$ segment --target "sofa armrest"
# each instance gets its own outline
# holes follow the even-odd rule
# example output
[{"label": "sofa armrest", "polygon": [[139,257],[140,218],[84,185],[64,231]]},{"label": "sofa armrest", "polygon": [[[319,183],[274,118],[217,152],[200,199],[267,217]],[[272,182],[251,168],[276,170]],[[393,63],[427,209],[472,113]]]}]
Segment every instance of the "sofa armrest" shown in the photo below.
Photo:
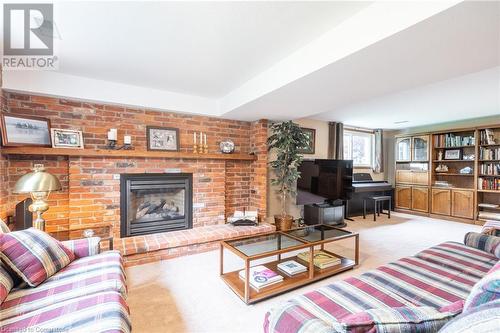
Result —
[{"label": "sofa armrest", "polygon": [[498,258],[500,258],[500,237],[480,233],[470,232],[465,235],[464,242],[465,245],[471,247],[490,253],[494,255]]},{"label": "sofa armrest", "polygon": [[385,308],[371,309],[345,316],[339,320],[339,325],[336,329],[342,332],[409,332],[436,332],[448,322],[461,312],[463,307],[463,301],[459,301],[441,309],[426,306],[410,307]]},{"label": "sofa armrest", "polygon": [[67,247],[74,253],[77,258],[87,257],[88,256],[92,256],[100,253],[100,245],[101,237],[88,237],[90,238],[85,238],[73,240],[63,241],[62,243]]}]

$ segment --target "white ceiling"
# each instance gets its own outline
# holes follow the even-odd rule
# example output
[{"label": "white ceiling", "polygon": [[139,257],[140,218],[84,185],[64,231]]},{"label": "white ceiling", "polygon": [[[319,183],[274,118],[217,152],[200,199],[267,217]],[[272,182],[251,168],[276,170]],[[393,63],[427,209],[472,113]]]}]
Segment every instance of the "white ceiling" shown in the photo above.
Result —
[{"label": "white ceiling", "polygon": [[[293,119],[307,117],[331,121],[343,121],[350,125],[364,127],[399,128],[500,113],[500,2],[464,2],[450,1],[361,2],[68,2],[55,4],[55,21],[61,39],[56,40],[60,66],[59,71],[8,71],[4,73],[4,89],[69,97],[246,120],[268,119]],[[409,123],[393,124],[406,119]]]},{"label": "white ceiling", "polygon": [[147,3],[131,2],[68,2],[55,4],[55,21],[63,39],[59,42],[60,71],[67,74],[207,97],[221,97],[269,67],[282,58],[324,33],[369,4],[369,2],[339,2],[151,2]]}]

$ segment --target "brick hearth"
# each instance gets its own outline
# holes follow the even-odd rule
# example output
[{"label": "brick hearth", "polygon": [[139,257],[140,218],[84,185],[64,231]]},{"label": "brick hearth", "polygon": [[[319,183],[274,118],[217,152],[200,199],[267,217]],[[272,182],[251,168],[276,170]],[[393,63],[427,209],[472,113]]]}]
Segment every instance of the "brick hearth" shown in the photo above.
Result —
[{"label": "brick hearth", "polygon": [[[47,221],[47,230],[53,231],[79,227],[90,227],[94,224],[109,223],[112,227],[116,243],[125,255],[131,255],[130,262],[145,262],[149,252],[143,253],[142,248],[152,252],[151,258],[167,258],[178,253],[191,252],[213,246],[205,242],[199,245],[190,241],[186,251],[180,249],[174,240],[181,236],[160,236],[148,238],[134,237],[120,240],[119,224],[120,182],[115,175],[123,173],[161,173],[173,168],[193,175],[193,238],[198,240],[205,239],[207,232],[234,237],[234,232],[229,232],[224,225],[225,218],[236,210],[257,209],[261,217],[266,217],[267,155],[266,143],[267,133],[267,121],[249,122],[229,120],[210,117],[184,115],[175,113],[113,105],[90,103],[59,98],[3,92],[1,102],[1,112],[18,115],[30,115],[49,118],[52,127],[83,130],[86,149],[98,149],[105,145],[107,131],[111,128],[118,128],[119,145],[124,135],[131,135],[133,144],[139,149],[146,149],[146,125],[180,128],[180,151],[189,152],[192,146],[193,131],[206,131],[210,153],[218,152],[218,142],[229,137],[236,143],[238,153],[255,153],[257,161],[238,161],[207,159],[104,157],[50,156],[37,155],[27,156],[16,155],[0,156],[0,217],[12,216],[15,205],[26,197],[12,193],[12,188],[20,176],[28,172],[34,163],[43,163],[49,172],[57,176],[61,181],[64,190],[51,194],[50,209],[44,215]],[[269,227],[255,228],[255,232],[267,231]],[[148,240],[148,247],[135,247]],[[136,251],[127,252],[133,246]],[[218,227],[213,231],[210,226]]]}]

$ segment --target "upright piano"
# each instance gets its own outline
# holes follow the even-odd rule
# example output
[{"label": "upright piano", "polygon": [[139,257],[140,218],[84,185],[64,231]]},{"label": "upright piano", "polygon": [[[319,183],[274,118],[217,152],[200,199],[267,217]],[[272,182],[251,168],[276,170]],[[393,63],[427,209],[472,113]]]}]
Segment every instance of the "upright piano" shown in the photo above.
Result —
[{"label": "upright piano", "polygon": [[[347,203],[347,217],[354,216],[358,216],[363,214],[363,199],[369,197],[379,195],[385,195],[390,196],[394,199],[393,194],[394,190],[391,184],[386,181],[374,181],[370,173],[353,173],[352,190],[352,194],[351,198]],[[373,207],[367,204],[367,211],[373,211]],[[387,204],[383,209],[388,209]],[[395,207],[393,203],[391,207]]]}]

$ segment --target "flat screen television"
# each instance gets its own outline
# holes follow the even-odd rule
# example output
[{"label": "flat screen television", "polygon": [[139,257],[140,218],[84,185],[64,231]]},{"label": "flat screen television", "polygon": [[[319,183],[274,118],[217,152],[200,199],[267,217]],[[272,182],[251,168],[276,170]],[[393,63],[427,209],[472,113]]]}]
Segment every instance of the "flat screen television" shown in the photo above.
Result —
[{"label": "flat screen television", "polygon": [[346,200],[350,199],[352,191],[352,184],[353,164],[351,160],[314,159],[316,160],[303,160],[298,169],[301,175],[297,182],[297,191],[296,204],[301,205],[331,203],[337,200]]}]

